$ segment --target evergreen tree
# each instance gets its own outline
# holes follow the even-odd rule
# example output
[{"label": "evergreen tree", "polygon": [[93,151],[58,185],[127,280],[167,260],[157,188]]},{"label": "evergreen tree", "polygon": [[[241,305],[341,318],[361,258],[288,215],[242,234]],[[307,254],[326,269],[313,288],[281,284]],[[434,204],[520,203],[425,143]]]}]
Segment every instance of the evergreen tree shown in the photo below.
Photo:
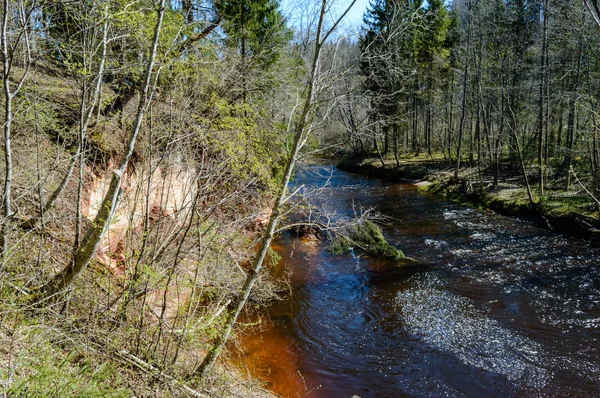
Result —
[{"label": "evergreen tree", "polygon": [[253,57],[262,67],[271,65],[276,61],[282,45],[286,43],[290,36],[289,32],[285,26],[285,19],[279,10],[279,2],[275,0],[220,0],[215,2],[216,11],[225,19],[224,27],[229,45],[237,48],[242,59]]}]

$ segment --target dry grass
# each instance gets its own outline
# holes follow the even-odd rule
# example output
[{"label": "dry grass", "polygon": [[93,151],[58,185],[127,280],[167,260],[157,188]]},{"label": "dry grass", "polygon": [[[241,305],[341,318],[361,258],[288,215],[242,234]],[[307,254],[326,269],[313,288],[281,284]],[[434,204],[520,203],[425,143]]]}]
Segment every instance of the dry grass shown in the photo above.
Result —
[{"label": "dry grass", "polygon": [[[259,216],[271,199],[256,187],[256,175],[230,174],[226,166],[235,161],[219,151],[211,151],[207,130],[187,131],[189,117],[176,119],[181,125],[173,125],[168,114],[170,107],[158,104],[153,109],[153,141],[151,146],[149,125],[145,126],[131,171],[124,186],[122,204],[94,262],[75,282],[68,291],[51,301],[38,303],[34,290],[70,262],[75,236],[77,177],[75,173],[52,211],[33,229],[22,229],[13,221],[9,236],[11,250],[4,272],[0,274],[0,392],[10,396],[113,397],[189,396],[187,389],[196,389],[206,396],[233,397],[270,396],[258,384],[221,365],[208,380],[195,380],[194,371],[213,341],[245,277],[244,265],[254,254],[254,240],[261,229]],[[16,221],[26,220],[38,212],[41,192],[43,202],[58,185],[69,164],[74,136],[73,113],[78,96],[78,84],[62,76],[37,70],[24,90],[30,105],[20,115],[25,122],[15,124],[14,155]],[[84,181],[84,229],[93,220],[94,195],[102,196],[101,180],[122,151],[125,127],[117,114],[91,126]],[[252,303],[265,306],[285,290],[285,282],[264,275],[253,293]],[[164,147],[173,128],[182,135],[176,146]],[[150,367],[138,366],[122,355],[125,350]],[[135,110],[135,98],[125,109],[123,119],[128,120]],[[30,122],[36,116],[45,120],[35,129]],[[149,180],[151,188],[150,201],[145,198]],[[151,163],[154,175],[151,179],[148,171]],[[114,94],[107,89],[105,101]],[[144,222],[148,210],[150,224]]]}]

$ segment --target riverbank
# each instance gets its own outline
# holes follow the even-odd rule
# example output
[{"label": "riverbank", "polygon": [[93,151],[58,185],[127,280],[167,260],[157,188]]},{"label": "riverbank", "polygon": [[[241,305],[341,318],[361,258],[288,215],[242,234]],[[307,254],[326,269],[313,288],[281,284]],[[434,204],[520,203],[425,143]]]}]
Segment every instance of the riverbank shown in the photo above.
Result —
[{"label": "riverbank", "polygon": [[493,211],[499,214],[527,219],[539,225],[564,234],[587,238],[600,239],[600,219],[593,203],[586,193],[574,188],[570,192],[548,186],[543,202],[530,204],[524,182],[518,174],[500,180],[497,187],[493,189],[490,176],[484,171],[473,168],[462,168],[457,180],[454,175],[454,165],[440,159],[409,158],[401,160],[398,167],[392,159],[384,164],[378,158],[353,158],[340,160],[337,167],[343,170],[372,177],[404,182],[419,183],[425,191],[441,195],[452,200],[468,204],[479,209]]},{"label": "riverbank", "polygon": [[[257,158],[258,144],[233,150],[225,149],[231,140],[222,139],[223,127],[204,126],[190,134],[190,126],[181,124],[193,117],[185,102],[178,101],[175,86],[167,104],[158,99],[152,106],[152,128],[142,127],[127,171],[121,176],[119,202],[104,232],[98,235],[93,257],[77,272],[71,270],[74,248],[83,246],[102,207],[115,173],[127,151],[125,147],[133,123],[139,116],[136,96],[126,101],[118,112],[94,112],[95,119],[81,114],[80,84],[62,69],[41,61],[31,72],[17,101],[23,112],[14,120],[12,145],[14,176],[12,188],[14,216],[1,222],[8,247],[0,269],[0,396],[57,396],[168,397],[172,396],[273,397],[244,371],[233,368],[225,355],[212,372],[200,380],[196,370],[214,342],[245,279],[247,267],[256,250],[253,244],[268,222],[276,179],[268,165],[279,163],[276,146],[262,152],[260,165],[252,166],[246,161]],[[253,308],[266,306],[278,298],[285,283],[264,274],[253,290],[251,298]],[[56,280],[62,291],[39,302],[36,290]],[[108,104],[120,94],[107,85],[102,87],[101,103]],[[80,163],[77,149],[85,135],[85,162]],[[85,131],[79,124],[89,118]],[[247,137],[239,133],[236,144]],[[228,165],[245,165],[234,169]]]},{"label": "riverbank", "polygon": [[537,227],[532,223],[475,210],[435,195],[420,193],[417,184],[397,184],[336,169],[330,170],[326,164],[307,167],[297,173],[291,191],[302,185],[308,190],[322,186],[318,204],[324,209],[335,209],[336,218],[352,217],[357,206],[376,209],[385,221],[382,229],[390,244],[423,262],[425,266],[394,267],[392,262],[354,250],[341,256],[331,253],[325,242],[310,238],[298,238],[292,233],[281,233],[272,247],[282,257],[277,267],[290,273],[291,294],[267,308],[261,325],[241,334],[241,357],[250,374],[262,380],[267,388],[284,397],[307,396],[313,398],[383,397],[435,395],[464,396],[597,396],[599,383],[598,365],[600,302],[600,270],[597,266],[600,250],[596,242],[585,239],[572,239]]}]

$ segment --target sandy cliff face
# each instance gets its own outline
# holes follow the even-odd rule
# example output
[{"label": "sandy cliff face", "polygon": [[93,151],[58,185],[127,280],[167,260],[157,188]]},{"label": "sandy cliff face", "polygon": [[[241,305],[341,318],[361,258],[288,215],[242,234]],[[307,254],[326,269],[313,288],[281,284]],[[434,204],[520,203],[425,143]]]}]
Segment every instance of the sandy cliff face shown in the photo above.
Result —
[{"label": "sandy cliff face", "polygon": [[[149,219],[151,223],[161,220],[168,220],[168,228],[173,230],[182,225],[189,213],[196,189],[197,174],[194,169],[186,166],[170,166],[168,167],[157,167],[152,174],[132,172],[125,177],[122,184],[122,199],[98,250],[96,259],[117,274],[124,273],[126,239],[128,232],[141,232],[145,221],[147,211],[149,211]],[[86,188],[87,198],[83,207],[84,216],[91,222],[97,214],[110,183],[110,173],[93,179]]]},{"label": "sandy cliff face", "polygon": [[[130,281],[137,262],[144,235],[146,216],[149,222],[149,239],[142,265],[150,261],[156,253],[163,253],[162,248],[170,247],[158,262],[152,264],[152,269],[163,276],[173,272],[164,285],[149,283],[146,302],[148,308],[159,318],[173,320],[180,308],[184,308],[189,302],[192,286],[221,286],[226,290],[234,291],[243,282],[239,264],[247,260],[253,253],[245,245],[268,223],[271,213],[270,208],[250,207],[230,207],[227,211],[215,210],[220,201],[221,189],[219,180],[206,181],[193,166],[171,164],[155,168],[151,175],[147,172],[135,171],[125,176],[122,185],[122,197],[118,207],[96,253],[95,262],[111,273],[116,285],[127,285]],[[199,266],[197,256],[189,253],[190,245],[195,251],[195,243],[190,241],[185,252],[175,261],[173,257],[182,234],[188,228],[193,207],[201,220],[205,216],[218,223],[224,222],[216,234],[214,258]],[[94,221],[110,184],[112,167],[108,167],[106,172],[93,178],[85,188],[85,199],[82,211],[90,223]],[[231,245],[223,255],[216,253],[220,251],[220,244]],[[202,267],[202,272],[197,272],[198,267]],[[231,222],[231,218],[242,221]]]}]

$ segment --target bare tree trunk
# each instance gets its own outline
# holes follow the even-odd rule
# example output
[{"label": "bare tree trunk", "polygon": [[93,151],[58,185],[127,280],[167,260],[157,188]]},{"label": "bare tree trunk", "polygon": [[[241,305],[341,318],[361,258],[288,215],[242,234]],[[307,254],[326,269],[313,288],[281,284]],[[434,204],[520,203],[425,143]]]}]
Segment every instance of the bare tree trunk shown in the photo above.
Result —
[{"label": "bare tree trunk", "polygon": [[412,118],[412,149],[416,156],[419,152],[418,135],[418,109],[417,98],[416,94],[418,91],[418,87],[417,85],[418,83],[415,79],[415,85],[413,95],[411,116]]},{"label": "bare tree trunk", "polygon": [[573,86],[573,92],[569,101],[569,111],[567,125],[567,137],[566,144],[568,147],[565,162],[565,171],[567,176],[565,190],[569,191],[571,184],[571,170],[573,162],[573,154],[575,145],[577,124],[577,98],[579,94],[579,89],[581,69],[583,46],[582,38],[580,38],[575,79]]},{"label": "bare tree trunk", "polygon": [[154,35],[152,47],[146,67],[144,84],[137,111],[136,121],[128,143],[128,150],[120,165],[119,169],[113,170],[111,182],[93,223],[86,233],[79,248],[68,266],[59,273],[40,289],[42,294],[48,297],[56,294],[68,288],[73,281],[89,264],[111,220],[118,205],[121,181],[126,171],[130,160],[132,156],[148,103],[151,99],[152,93],[150,89],[152,74],[154,67],[165,9],[165,0],[161,0],[158,11],[158,16],[154,31]]},{"label": "bare tree trunk", "polygon": [[[592,155],[593,161],[593,170],[594,174],[593,178],[594,182],[594,193],[596,197],[600,197],[600,154],[599,147],[598,126],[594,122],[594,131]],[[600,204],[596,203],[596,210],[600,213]]]},{"label": "bare tree trunk", "polygon": [[[595,101],[592,96],[590,99],[590,104],[592,119],[592,125],[594,130],[592,142],[591,155],[592,170],[593,190],[594,195],[596,198],[600,198],[600,164],[599,131],[600,126],[598,125],[597,114],[596,110]],[[596,210],[600,213],[600,203],[596,202]]]},{"label": "bare tree trunk", "polygon": [[425,137],[427,148],[427,152],[430,157],[432,156],[432,115],[434,104],[433,96],[434,88],[433,90],[434,81],[433,76],[434,70],[434,66],[433,57],[430,57],[428,64],[428,88],[427,105],[426,116]]},{"label": "bare tree trunk", "polygon": [[464,129],[464,124],[466,115],[467,101],[468,70],[469,62],[469,49],[471,41],[471,25],[472,21],[471,10],[471,4],[470,0],[468,2],[468,10],[469,14],[468,19],[467,45],[465,61],[463,80],[463,93],[461,115],[459,129],[458,142],[455,174],[454,176],[457,180],[459,174],[461,162],[461,154],[463,141]]},{"label": "bare tree trunk", "polygon": [[[105,14],[105,20],[103,26],[102,52],[96,78],[96,84],[92,96],[93,98],[90,104],[86,106],[87,96],[85,87],[81,94],[80,115],[80,126],[79,143],[76,152],[73,156],[68,168],[59,184],[49,197],[44,205],[40,206],[40,210],[39,214],[22,222],[19,226],[24,229],[32,229],[40,221],[44,214],[47,214],[53,207],[56,201],[64,191],[73,173],[78,160],[80,161],[80,167],[82,167],[81,156],[80,156],[83,149],[83,139],[85,139],[91,118],[93,113],[94,107],[100,108],[100,99],[107,53],[108,36],[108,19]],[[86,83],[84,81],[84,88]]]},{"label": "bare tree trunk", "polygon": [[[77,197],[76,222],[76,236],[73,248],[74,254],[78,249],[80,244],[82,223],[82,213],[81,208],[83,197],[84,174],[85,166],[85,158],[84,154],[85,142],[87,138],[87,129],[95,107],[99,99],[103,76],[107,47],[107,41],[108,21],[106,15],[103,26],[102,47],[102,53],[98,72],[96,77],[97,81],[92,94],[92,100],[90,104],[87,103],[89,98],[87,77],[83,76],[80,109],[80,129],[78,150],[79,154],[79,177]],[[84,51],[83,60],[84,64],[84,68],[86,68],[87,57],[85,53],[87,47],[86,40],[84,35],[83,47]],[[91,66],[91,59],[89,61]]]},{"label": "bare tree trunk", "polygon": [[[526,187],[527,192],[530,203],[533,206],[535,203],[530,185],[524,160],[522,154],[518,137],[518,131],[515,129],[512,130],[517,153]],[[517,125],[516,116],[510,105],[507,100],[508,107],[512,120],[512,125],[515,126]],[[503,89],[503,95],[504,93],[504,87]]]},{"label": "bare tree trunk", "polygon": [[502,138],[504,131],[505,122],[504,105],[504,96],[502,96],[500,110],[501,108],[500,116],[501,120],[498,129],[498,134],[495,141],[493,151],[493,171],[494,177],[493,184],[493,188],[496,189],[498,188],[499,180],[500,164],[500,160],[502,148],[501,149]]},{"label": "bare tree trunk", "polygon": [[374,138],[374,142],[375,148],[377,152],[378,156],[383,167],[385,167],[386,166],[384,158],[380,149],[378,141],[376,135]]},{"label": "bare tree trunk", "polygon": [[455,80],[454,65],[454,61],[451,61],[450,74],[451,72],[451,84],[449,90],[450,97],[449,100],[450,105],[449,106],[448,118],[447,137],[448,159],[452,162],[452,140],[454,133],[454,128],[453,124],[454,124],[453,118],[454,106],[454,90]]},{"label": "bare tree trunk", "polygon": [[399,167],[400,165],[399,157],[398,150],[399,152],[398,143],[398,122],[394,120],[393,123],[392,127],[393,135],[394,155],[396,166]]},{"label": "bare tree trunk", "polygon": [[600,4],[598,0],[584,0],[584,2],[589,11],[593,18],[596,24],[600,27]]},{"label": "bare tree trunk", "polygon": [[234,309],[229,313],[223,330],[195,373],[202,378],[211,370],[229,338],[238,317],[247,301],[253,287],[260,273],[265,258],[277,229],[281,215],[283,205],[288,200],[287,193],[288,186],[300,151],[305,143],[312,126],[312,116],[315,104],[315,88],[322,46],[329,36],[352,7],[357,0],[352,1],[340,18],[336,21],[327,33],[322,34],[324,21],[328,8],[327,0],[322,0],[315,41],[315,45],[310,74],[302,112],[294,130],[294,141],[291,153],[287,162],[283,180],[280,186],[277,198],[265,234],[262,239],[261,246],[257,255],[254,260],[252,269],[248,273],[240,294],[235,302]]},{"label": "bare tree trunk", "polygon": [[[2,73],[4,93],[4,117],[3,130],[4,136],[5,170],[3,210],[3,216],[2,229],[0,235],[0,254],[1,258],[0,271],[4,270],[8,252],[8,234],[10,227],[10,222],[13,216],[12,201],[12,187],[13,171],[11,142],[12,138],[13,100],[20,90],[29,72],[31,65],[31,55],[29,37],[29,21],[30,11],[27,13],[22,2],[17,10],[11,10],[9,0],[3,0],[2,22],[0,44],[3,61]],[[11,86],[11,71],[14,59],[14,52],[22,39],[25,45],[27,58],[25,70],[14,90]],[[21,24],[17,36],[16,43],[9,43],[9,20],[15,21]]]},{"label": "bare tree trunk", "polygon": [[547,102],[548,98],[545,98],[546,93],[547,75],[547,61],[546,57],[547,53],[546,47],[548,46],[548,10],[549,0],[544,0],[543,5],[543,16],[542,47],[540,65],[540,74],[539,107],[539,112],[538,116],[539,120],[538,131],[538,177],[539,181],[538,192],[540,202],[541,202],[544,194],[544,139],[544,135],[547,123],[545,107],[548,106]]},{"label": "bare tree trunk", "polygon": [[[4,76],[4,85],[5,101],[4,118],[5,122],[3,127],[4,137],[5,167],[4,196],[4,210],[3,214],[4,218],[2,225],[0,250],[2,254],[2,270],[4,267],[8,250],[8,238],[9,222],[12,216],[12,205],[11,201],[12,177],[13,173],[12,162],[11,133],[12,117],[12,103],[13,97],[10,91],[10,82],[6,73]],[[6,65],[9,61],[5,58],[5,70],[8,69]],[[8,12],[5,7],[6,12]]]},{"label": "bare tree trunk", "polygon": [[514,131],[513,132],[515,137],[515,141],[517,152],[519,159],[523,175],[525,181],[526,187],[527,192],[530,203],[532,206],[535,202],[532,193],[531,187],[528,178],[526,169],[519,142],[518,137],[516,130]]},{"label": "bare tree trunk", "polygon": [[483,108],[483,99],[482,76],[482,59],[483,55],[482,46],[482,40],[479,40],[476,78],[477,92],[476,110],[475,121],[475,137],[477,148],[477,168],[479,177],[481,184],[481,188],[483,188],[482,163],[482,147],[483,137],[481,125],[484,111]]}]

